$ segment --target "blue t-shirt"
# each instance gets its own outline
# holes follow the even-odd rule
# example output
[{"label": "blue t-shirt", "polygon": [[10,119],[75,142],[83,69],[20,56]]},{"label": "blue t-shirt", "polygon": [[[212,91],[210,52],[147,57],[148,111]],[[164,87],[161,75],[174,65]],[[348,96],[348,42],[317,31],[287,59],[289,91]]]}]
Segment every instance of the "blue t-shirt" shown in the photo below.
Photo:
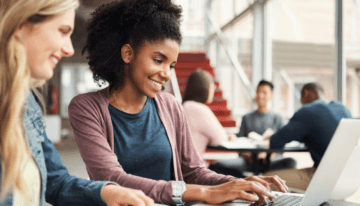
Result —
[{"label": "blue t-shirt", "polygon": [[271,148],[282,148],[285,144],[294,140],[305,143],[308,148],[314,163],[314,167],[318,166],[326,150],[339,123],[342,118],[351,118],[351,114],[347,108],[339,102],[334,101],[327,103],[321,100],[318,100],[306,105],[296,112],[287,125],[286,125],[273,135],[270,140],[270,144]]},{"label": "blue t-shirt", "polygon": [[172,151],[171,146],[164,127],[158,114],[155,102],[153,98],[148,98],[144,107],[138,114],[130,114],[120,111],[110,104],[108,106],[112,121],[114,133],[114,151],[118,158],[120,164],[126,173],[155,180],[163,180],[167,181],[171,180]]}]

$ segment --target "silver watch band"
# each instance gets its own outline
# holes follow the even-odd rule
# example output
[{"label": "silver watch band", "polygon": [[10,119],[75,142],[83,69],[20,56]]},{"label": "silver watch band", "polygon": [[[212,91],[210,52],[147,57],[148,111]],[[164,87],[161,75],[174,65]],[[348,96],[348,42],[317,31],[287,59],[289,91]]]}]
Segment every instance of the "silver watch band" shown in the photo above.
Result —
[{"label": "silver watch band", "polygon": [[184,193],[186,190],[186,185],[184,181],[174,181],[172,185],[173,189],[172,198],[173,202],[177,205],[183,205],[186,203],[182,201],[182,197]]},{"label": "silver watch band", "polygon": [[172,198],[173,202],[177,205],[183,205],[186,203],[182,201],[182,197],[175,197],[173,196]]}]

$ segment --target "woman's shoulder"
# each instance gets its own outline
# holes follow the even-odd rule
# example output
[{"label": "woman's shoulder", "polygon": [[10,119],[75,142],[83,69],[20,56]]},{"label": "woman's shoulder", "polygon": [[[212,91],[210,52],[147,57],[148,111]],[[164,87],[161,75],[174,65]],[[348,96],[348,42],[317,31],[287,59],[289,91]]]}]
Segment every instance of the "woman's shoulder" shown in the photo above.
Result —
[{"label": "woman's shoulder", "polygon": [[156,103],[159,114],[162,114],[164,117],[172,119],[182,119],[184,116],[184,110],[181,104],[171,93],[162,91],[160,92],[158,92],[154,98]]},{"label": "woman's shoulder", "polygon": [[107,88],[100,90],[86,93],[80,94],[79,94],[72,99],[70,105],[75,104],[82,104],[91,102],[95,103],[100,104],[108,103],[108,88]]},{"label": "woman's shoulder", "polygon": [[76,113],[80,112],[84,110],[88,110],[92,111],[97,110],[103,110],[108,107],[109,102],[108,93],[109,93],[108,88],[104,88],[106,89],[99,90],[97,91],[80,94],[74,97],[71,101],[68,107],[69,115],[70,117],[70,111],[74,113]]},{"label": "woman's shoulder", "polygon": [[186,109],[190,109],[193,110],[193,109],[205,111],[209,111],[211,109],[208,106],[202,103],[201,103],[194,101],[190,100],[188,101],[187,101],[183,103],[183,107]]},{"label": "woman's shoulder", "polygon": [[168,92],[160,91],[159,93],[158,91],[154,98],[156,102],[161,104],[167,107],[177,107],[180,103],[172,94]]}]

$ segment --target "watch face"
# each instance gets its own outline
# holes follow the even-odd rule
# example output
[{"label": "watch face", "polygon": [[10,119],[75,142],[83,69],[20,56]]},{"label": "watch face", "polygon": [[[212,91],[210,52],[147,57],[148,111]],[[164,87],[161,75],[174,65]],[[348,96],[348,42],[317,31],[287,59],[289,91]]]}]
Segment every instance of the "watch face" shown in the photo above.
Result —
[{"label": "watch face", "polygon": [[184,187],[183,185],[178,183],[174,183],[173,186],[173,196],[181,196],[184,191]]},{"label": "watch face", "polygon": [[178,184],[173,184],[173,195],[176,196],[181,196],[183,190],[182,189],[182,185]]}]

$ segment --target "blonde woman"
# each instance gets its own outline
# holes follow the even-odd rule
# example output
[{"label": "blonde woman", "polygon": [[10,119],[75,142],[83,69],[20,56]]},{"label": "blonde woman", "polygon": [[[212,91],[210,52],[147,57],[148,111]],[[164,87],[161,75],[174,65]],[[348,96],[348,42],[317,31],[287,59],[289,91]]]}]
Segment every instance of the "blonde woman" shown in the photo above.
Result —
[{"label": "blonde woman", "polygon": [[53,76],[53,70],[61,58],[71,56],[74,52],[70,38],[74,26],[75,10],[78,5],[78,0],[0,0],[0,124],[1,190],[1,196],[0,205],[43,205],[44,200],[55,205],[143,205],[152,205],[153,201],[140,191],[124,188],[107,181],[97,182],[80,179],[69,175],[51,141],[47,138],[41,109],[37,103],[37,99],[30,90],[41,85]]}]

